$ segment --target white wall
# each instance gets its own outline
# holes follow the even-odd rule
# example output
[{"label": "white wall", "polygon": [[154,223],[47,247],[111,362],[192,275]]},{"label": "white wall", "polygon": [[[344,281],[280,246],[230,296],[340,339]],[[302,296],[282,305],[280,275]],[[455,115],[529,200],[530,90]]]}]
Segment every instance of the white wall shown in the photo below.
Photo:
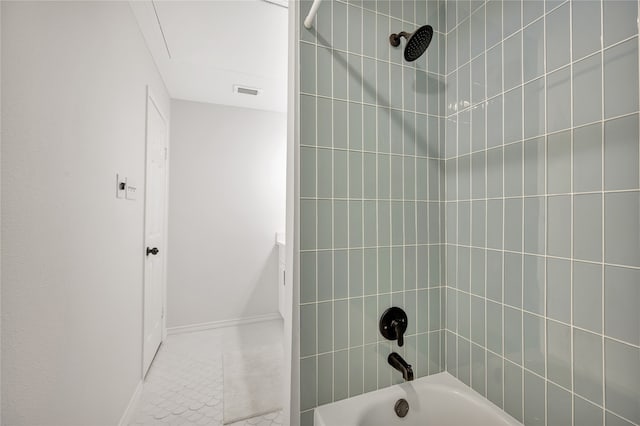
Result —
[{"label": "white wall", "polygon": [[141,377],[143,245],[143,195],[136,202],[115,199],[115,172],[122,172],[144,183],[146,84],[150,85],[167,113],[170,107],[167,94],[127,2],[2,2],[2,189],[2,416],[5,425],[117,425]]},{"label": "white wall", "polygon": [[275,232],[285,230],[286,156],[286,114],[186,101],[172,101],[171,134],[168,279],[168,327],[181,326],[247,317],[277,312],[277,250],[275,246]]},{"label": "white wall", "polygon": [[299,369],[300,363],[293,360],[299,360],[299,344],[300,338],[299,315],[299,256],[297,255],[299,246],[299,143],[299,105],[298,98],[299,82],[298,55],[299,29],[300,21],[299,16],[300,3],[291,0],[289,4],[288,29],[288,77],[287,149],[286,234],[286,266],[289,284],[287,288],[285,300],[285,307],[288,311],[284,323],[284,353],[285,365],[284,370],[285,386],[284,397],[286,402],[284,406],[284,425],[298,426],[300,422],[300,380]]}]

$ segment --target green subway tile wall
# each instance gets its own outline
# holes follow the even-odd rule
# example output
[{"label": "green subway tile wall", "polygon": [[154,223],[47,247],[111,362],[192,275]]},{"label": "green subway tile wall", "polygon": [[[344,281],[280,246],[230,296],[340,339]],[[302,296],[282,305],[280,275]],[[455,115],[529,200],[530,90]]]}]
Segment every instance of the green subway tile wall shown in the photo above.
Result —
[{"label": "green subway tile wall", "polygon": [[[386,363],[389,352],[398,351],[412,366],[417,377],[445,371],[444,331],[444,215],[441,147],[444,143],[445,73],[444,3],[435,1],[322,1],[313,29],[300,28],[300,198],[301,248],[300,253],[301,423],[311,423],[313,407],[401,382],[402,376]],[[401,48],[391,48],[388,38],[392,32],[411,31],[428,22],[436,30],[426,54],[413,63],[404,62]],[[385,340],[378,331],[379,316],[390,306],[401,306],[410,318],[404,347]],[[300,21],[304,19],[312,2],[300,2]]]},{"label": "green subway tile wall", "polygon": [[638,1],[566,1],[480,1],[448,1],[446,10],[447,92],[445,165],[446,295],[446,369],[526,425],[640,424],[640,197],[638,117]]}]

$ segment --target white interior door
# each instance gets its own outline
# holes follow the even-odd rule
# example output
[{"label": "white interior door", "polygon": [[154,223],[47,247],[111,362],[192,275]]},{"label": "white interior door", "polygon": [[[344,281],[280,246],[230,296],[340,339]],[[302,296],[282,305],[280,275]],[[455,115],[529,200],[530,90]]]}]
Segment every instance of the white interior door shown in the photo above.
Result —
[{"label": "white interior door", "polygon": [[163,335],[164,305],[164,278],[166,253],[165,240],[165,228],[167,156],[167,123],[150,94],[147,99],[147,130],[146,153],[145,230],[144,305],[143,331],[144,335],[143,352],[143,376],[146,374],[161,343]]}]

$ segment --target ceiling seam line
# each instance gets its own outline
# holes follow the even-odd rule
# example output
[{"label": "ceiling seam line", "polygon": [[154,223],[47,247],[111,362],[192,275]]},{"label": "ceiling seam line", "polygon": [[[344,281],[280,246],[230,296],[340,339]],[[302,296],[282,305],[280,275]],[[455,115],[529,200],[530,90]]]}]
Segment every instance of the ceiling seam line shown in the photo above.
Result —
[{"label": "ceiling seam line", "polygon": [[157,22],[162,36],[167,53],[169,57],[169,59],[173,59],[172,58],[168,44],[160,20],[156,7],[155,2],[151,0],[152,7],[153,7]]}]

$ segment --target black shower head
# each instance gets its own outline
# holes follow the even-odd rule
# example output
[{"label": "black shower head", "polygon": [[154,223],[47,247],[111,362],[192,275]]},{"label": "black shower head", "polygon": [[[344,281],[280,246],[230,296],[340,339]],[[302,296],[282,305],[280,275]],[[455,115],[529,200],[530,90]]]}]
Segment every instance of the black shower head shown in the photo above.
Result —
[{"label": "black shower head", "polygon": [[404,37],[408,39],[404,52],[404,57],[406,61],[411,62],[419,58],[427,49],[431,41],[433,34],[433,28],[429,25],[424,25],[412,33],[401,32],[397,34],[391,34],[389,38],[391,45],[395,47],[400,46],[400,37]]}]

